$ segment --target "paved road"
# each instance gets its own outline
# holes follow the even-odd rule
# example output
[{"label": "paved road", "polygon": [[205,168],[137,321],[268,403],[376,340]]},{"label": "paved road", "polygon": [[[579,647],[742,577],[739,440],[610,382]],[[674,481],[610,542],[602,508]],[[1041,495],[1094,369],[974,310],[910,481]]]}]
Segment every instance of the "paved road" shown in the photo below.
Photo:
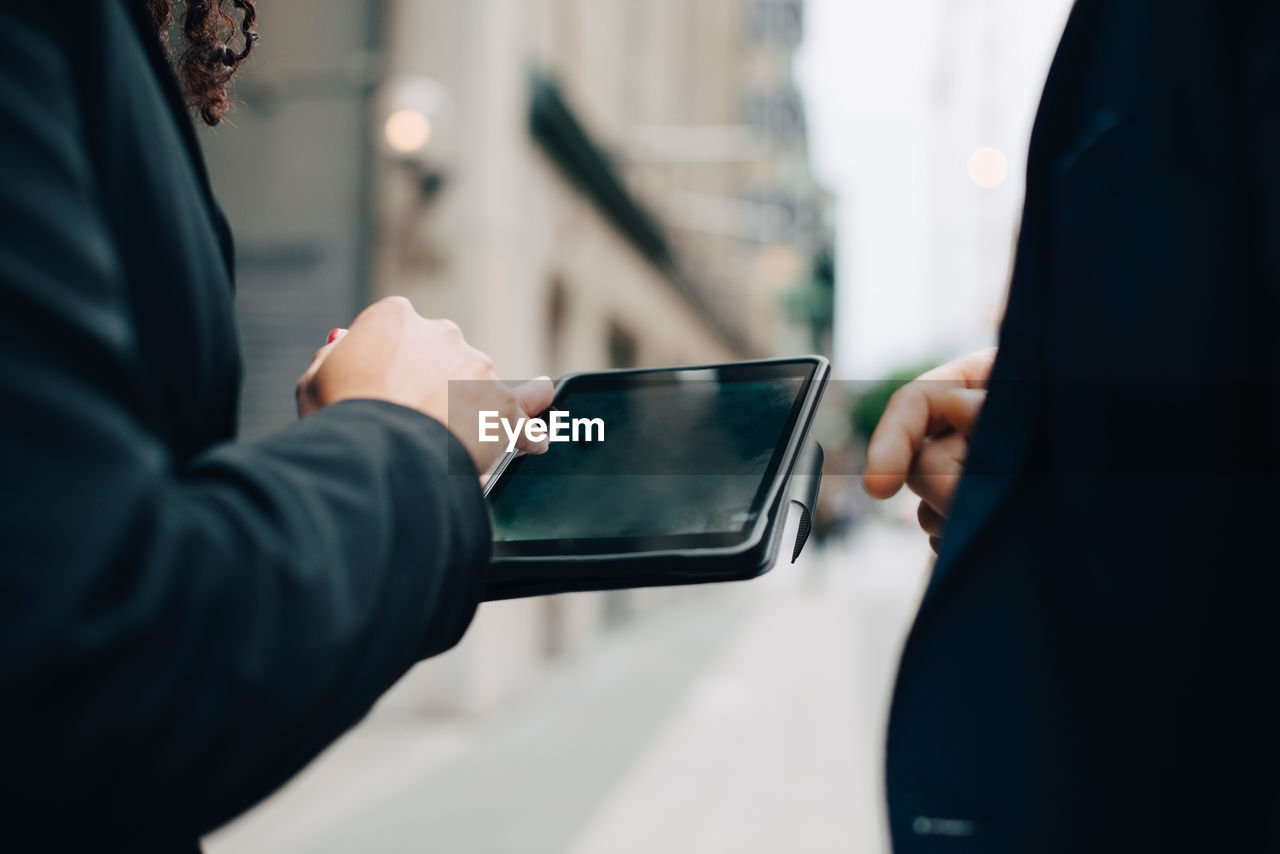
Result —
[{"label": "paved road", "polygon": [[447,854],[774,854],[778,852],[879,854],[887,850],[882,817],[881,739],[895,660],[928,567],[923,539],[905,526],[874,522],[844,544],[811,553],[757,581],[708,593],[603,640],[599,649],[558,671],[521,703],[486,720],[432,721],[376,712],[275,798],[205,842],[208,854],[441,852]]}]

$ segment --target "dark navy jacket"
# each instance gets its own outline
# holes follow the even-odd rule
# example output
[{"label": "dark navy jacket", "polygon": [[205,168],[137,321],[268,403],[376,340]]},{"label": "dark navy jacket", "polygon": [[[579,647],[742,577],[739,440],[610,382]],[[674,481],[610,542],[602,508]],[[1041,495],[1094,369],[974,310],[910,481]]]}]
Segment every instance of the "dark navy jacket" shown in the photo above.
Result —
[{"label": "dark navy jacket", "polygon": [[1280,364],[1280,3],[1225,0],[1078,0],[1047,83],[1031,146],[1027,198],[1011,292],[990,392],[933,577],[902,658],[887,747],[887,784],[896,852],[961,852],[1247,852],[1280,850],[1280,708],[1277,703],[1280,481],[1277,459]]}]

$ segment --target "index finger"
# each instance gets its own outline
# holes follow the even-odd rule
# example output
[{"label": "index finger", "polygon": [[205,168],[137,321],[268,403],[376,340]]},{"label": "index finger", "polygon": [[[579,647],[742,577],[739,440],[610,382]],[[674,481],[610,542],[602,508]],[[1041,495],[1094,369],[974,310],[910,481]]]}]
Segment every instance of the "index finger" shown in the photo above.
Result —
[{"label": "index finger", "polygon": [[940,409],[946,394],[957,385],[953,382],[945,384],[916,380],[899,389],[891,398],[868,444],[866,469],[863,476],[864,489],[873,497],[883,499],[891,497],[904,485],[912,462],[922,447],[926,438],[944,428],[946,424],[940,420]]},{"label": "index finger", "polygon": [[542,376],[516,386],[513,391],[523,411],[529,416],[537,416],[548,409],[554,396],[555,386],[548,376]]},{"label": "index finger", "polygon": [[[513,390],[517,403],[525,416],[532,417],[539,416],[549,408],[554,396],[554,385],[549,377],[543,376],[517,386]],[[538,442],[529,442],[522,431],[516,447],[527,453],[536,454],[545,453],[549,448],[549,442],[546,438]]]},{"label": "index finger", "polygon": [[892,497],[904,484],[912,463],[927,437],[946,431],[950,426],[944,415],[948,396],[953,389],[980,389],[985,387],[996,352],[995,347],[960,358],[927,372],[900,389],[892,396],[868,444],[866,470],[863,477],[864,488],[871,496],[882,499]]}]

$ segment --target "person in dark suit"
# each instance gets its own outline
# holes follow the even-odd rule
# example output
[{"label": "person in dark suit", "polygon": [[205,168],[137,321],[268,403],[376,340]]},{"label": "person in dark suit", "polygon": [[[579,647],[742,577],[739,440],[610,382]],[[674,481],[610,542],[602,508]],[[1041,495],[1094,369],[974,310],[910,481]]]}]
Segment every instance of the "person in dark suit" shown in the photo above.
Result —
[{"label": "person in dark suit", "polygon": [[[249,32],[251,2],[188,2],[180,89],[158,34],[169,18],[164,0],[0,3],[0,586],[0,847],[15,851],[190,851],[198,837],[270,793],[365,713],[377,697],[413,664],[458,642],[477,607],[490,547],[489,522],[475,473],[488,465],[497,447],[446,430],[447,381],[493,379],[492,365],[449,322],[422,319],[401,298],[378,302],[322,350],[298,387],[302,420],[258,442],[236,442],[233,436],[240,371],[232,309],[232,261],[229,231],[212,198],[185,99],[211,124],[226,111],[225,85],[251,41],[223,44],[231,10]],[[537,412],[549,403],[550,383],[533,384],[516,396],[487,381],[470,385],[473,408]]]},{"label": "person in dark suit", "polygon": [[887,794],[895,850],[902,852],[1255,852],[1280,850],[1280,709],[1274,684],[1277,653],[1275,523],[1280,516],[1277,301],[1280,285],[1280,3],[1196,0],[1077,0],[1048,81],[1031,142],[1026,205],[998,354],[976,354],[932,372],[896,394],[868,448],[867,489],[885,498],[906,481],[923,499],[919,518],[941,551],[900,664],[887,743]]}]

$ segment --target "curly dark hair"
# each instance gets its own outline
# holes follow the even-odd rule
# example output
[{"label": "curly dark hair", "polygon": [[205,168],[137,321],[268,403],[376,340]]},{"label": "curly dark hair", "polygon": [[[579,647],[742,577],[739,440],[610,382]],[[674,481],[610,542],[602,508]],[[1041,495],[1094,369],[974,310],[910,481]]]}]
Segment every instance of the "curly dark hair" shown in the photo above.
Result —
[{"label": "curly dark hair", "polygon": [[[185,0],[181,24],[182,45],[175,59],[176,70],[193,110],[211,127],[219,124],[230,108],[229,86],[240,65],[249,55],[258,36],[253,28],[257,17],[255,0]],[[147,0],[162,41],[167,47],[175,16],[174,9],[178,0]],[[240,13],[239,25],[226,8],[231,7]],[[242,43],[238,49],[231,43],[238,38]]]}]

